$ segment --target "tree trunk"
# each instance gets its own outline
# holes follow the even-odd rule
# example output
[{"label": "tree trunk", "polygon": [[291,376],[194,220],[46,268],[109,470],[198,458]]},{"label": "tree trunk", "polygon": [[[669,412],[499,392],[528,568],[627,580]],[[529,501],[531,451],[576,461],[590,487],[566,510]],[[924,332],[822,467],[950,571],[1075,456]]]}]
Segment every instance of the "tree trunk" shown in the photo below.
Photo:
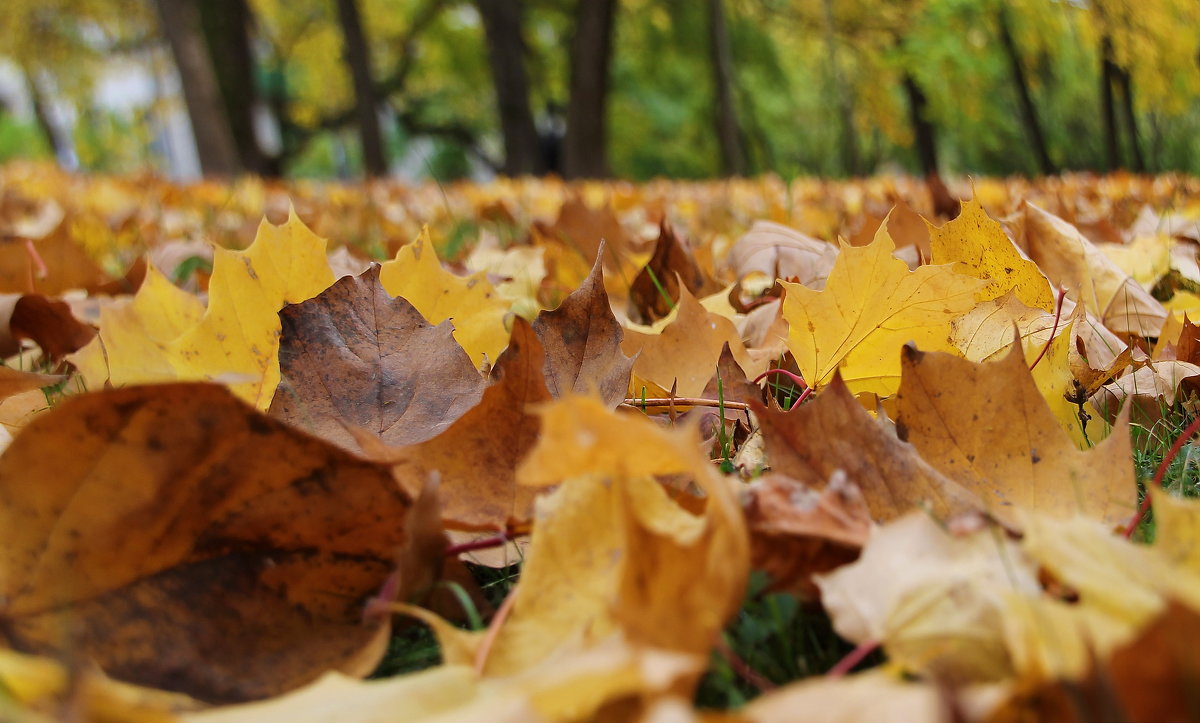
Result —
[{"label": "tree trunk", "polygon": [[1102,114],[1104,122],[1106,159],[1108,166],[1107,170],[1113,171],[1121,167],[1120,147],[1117,128],[1114,94],[1114,87],[1119,70],[1114,61],[1111,39],[1106,36],[1102,40],[1101,96]]},{"label": "tree trunk", "polygon": [[833,0],[823,0],[825,40],[827,48],[830,81],[832,86],[832,94],[836,97],[839,120],[841,125],[840,146],[843,168],[850,177],[859,175],[861,167],[859,157],[858,140],[853,118],[853,111],[850,95],[842,77],[837,48],[835,16],[833,10]]},{"label": "tree trunk", "polygon": [[1011,31],[1008,9],[1001,3],[997,18],[1001,43],[1009,62],[1013,83],[1018,96],[1023,124],[1037,160],[1042,175],[1051,175],[1057,173],[1057,168],[1051,160],[1017,46]]},{"label": "tree trunk", "polygon": [[903,84],[908,100],[910,120],[914,134],[916,149],[922,172],[927,176],[938,174],[938,166],[935,131],[933,124],[928,118],[928,100],[910,73],[903,77]]},{"label": "tree trunk", "polygon": [[388,170],[378,113],[369,49],[356,0],[335,0],[344,41],[343,54],[352,77],[355,93],[355,114],[360,136],[364,166],[368,175],[374,177],[387,175]]},{"label": "tree trunk", "polygon": [[618,0],[577,0],[574,33],[570,48],[570,71],[569,96],[563,152],[564,176],[568,178],[598,178],[608,176],[606,115],[609,86],[609,71],[614,35],[615,16]]},{"label": "tree trunk", "polygon": [[505,150],[503,172],[510,176],[540,174],[545,171],[540,151],[538,134],[529,102],[529,83],[524,62],[525,47],[522,32],[523,0],[476,0],[484,27]]},{"label": "tree trunk", "polygon": [[746,172],[746,160],[735,102],[735,73],[730,40],[727,27],[724,0],[708,0],[711,62],[714,74],[716,131],[721,155],[721,167],[724,176],[744,176]]},{"label": "tree trunk", "polygon": [[226,114],[242,168],[262,176],[277,175],[273,162],[260,148],[255,130],[254,110],[259,98],[255,82],[255,67],[249,39],[250,10],[245,0],[206,0],[198,4],[206,41],[213,63]]},{"label": "tree trunk", "polygon": [[70,157],[70,149],[65,146],[63,139],[51,120],[45,95],[35,77],[34,71],[22,64],[21,68],[31,100],[36,123],[41,131],[48,146],[60,164],[66,159]]},{"label": "tree trunk", "polygon": [[202,173],[212,176],[232,176],[239,171],[236,147],[225,112],[213,65],[203,38],[199,14],[194,0],[155,0],[163,31],[171,48],[180,76],[183,93],[192,127]]},{"label": "tree trunk", "polygon": [[1115,77],[1121,91],[1121,108],[1127,133],[1132,161],[1132,170],[1139,173],[1146,172],[1146,166],[1140,140],[1136,116],[1134,111],[1132,85],[1129,71],[1123,68],[1118,70]]}]

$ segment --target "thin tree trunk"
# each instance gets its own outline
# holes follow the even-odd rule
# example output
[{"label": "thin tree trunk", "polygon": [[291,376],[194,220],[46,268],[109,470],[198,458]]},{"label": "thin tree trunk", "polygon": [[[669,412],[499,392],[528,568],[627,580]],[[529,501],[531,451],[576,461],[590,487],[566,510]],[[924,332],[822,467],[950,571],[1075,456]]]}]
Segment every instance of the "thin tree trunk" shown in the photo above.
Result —
[{"label": "thin tree trunk", "polygon": [[727,27],[724,0],[708,0],[711,61],[714,77],[716,108],[715,120],[717,136],[720,150],[723,175],[743,176],[746,172],[746,160],[735,102],[735,73],[730,40]]},{"label": "thin tree trunk", "polygon": [[206,0],[198,4],[205,37],[212,59],[227,118],[237,150],[241,167],[259,175],[275,175],[272,160],[261,150],[255,130],[254,110],[259,98],[255,82],[255,66],[249,38],[250,10],[245,0]]},{"label": "thin tree trunk", "polygon": [[843,168],[848,175],[857,176],[860,172],[860,165],[857,133],[854,125],[852,101],[841,74],[836,37],[836,26],[832,0],[823,0],[825,38],[830,81],[833,86],[832,91],[836,98],[839,120],[841,125],[840,146]]},{"label": "thin tree trunk", "polygon": [[1001,3],[997,18],[1001,43],[1009,62],[1012,78],[1018,97],[1021,110],[1021,118],[1042,174],[1049,175],[1057,173],[1057,168],[1050,157],[1020,56],[1016,43],[1011,31],[1008,9]]},{"label": "thin tree trunk", "polygon": [[504,173],[510,176],[545,173],[539,143],[538,134],[529,102],[529,81],[524,62],[525,47],[522,30],[523,5],[521,0],[476,0],[483,21],[505,150]]},{"label": "thin tree trunk", "polygon": [[607,99],[609,88],[609,72],[614,36],[616,11],[619,0],[577,0],[576,5],[574,34],[570,46],[570,81],[566,133],[563,144],[563,157],[564,175],[568,178],[598,178],[609,176],[607,156]]},{"label": "thin tree trunk", "polygon": [[364,166],[368,175],[375,177],[387,175],[388,170],[378,113],[369,49],[356,0],[335,0],[343,36],[343,55],[351,74],[355,91],[355,113],[361,142]]},{"label": "thin tree trunk", "polygon": [[60,134],[51,121],[46,97],[35,77],[34,72],[29,68],[22,65],[21,70],[23,74],[32,103],[36,123],[52,153],[61,164],[70,154],[70,149],[66,148]]},{"label": "thin tree trunk", "polygon": [[1133,95],[1131,78],[1128,70],[1123,68],[1118,70],[1116,77],[1121,93],[1121,108],[1124,118],[1132,161],[1132,170],[1139,173],[1146,172],[1146,166],[1142,150],[1137,121],[1133,103]]},{"label": "thin tree trunk", "polygon": [[910,120],[914,135],[917,154],[923,173],[927,176],[938,174],[938,165],[935,128],[928,117],[928,102],[926,96],[911,75],[906,73],[903,79],[903,84],[908,100]]},{"label": "thin tree trunk", "polygon": [[1121,157],[1117,126],[1114,93],[1114,87],[1119,70],[1112,57],[1113,53],[1111,39],[1105,36],[1102,40],[1101,96],[1102,114],[1104,122],[1106,158],[1109,172],[1121,167]]},{"label": "thin tree trunk", "polygon": [[212,61],[203,38],[199,14],[193,0],[155,0],[163,31],[171,48],[180,76],[183,93],[192,127],[202,173],[212,176],[232,176],[239,171],[236,147],[226,116]]}]

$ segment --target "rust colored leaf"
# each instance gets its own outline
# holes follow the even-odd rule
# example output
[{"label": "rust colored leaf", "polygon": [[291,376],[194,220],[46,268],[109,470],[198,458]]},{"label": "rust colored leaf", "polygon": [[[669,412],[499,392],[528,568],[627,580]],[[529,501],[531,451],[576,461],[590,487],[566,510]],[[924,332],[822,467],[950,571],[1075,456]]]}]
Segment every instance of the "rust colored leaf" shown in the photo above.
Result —
[{"label": "rust colored leaf", "polygon": [[436,436],[480,401],[486,383],[452,335],[453,327],[449,320],[433,326],[404,298],[391,298],[379,283],[379,266],[374,266],[357,277],[345,276],[315,298],[283,308],[281,315],[280,363],[283,378],[270,407],[270,415],[353,451],[360,449],[348,427],[364,429],[389,445],[398,446],[419,443]]},{"label": "rust colored leaf", "polygon": [[823,489],[837,470],[844,470],[849,482],[859,487],[874,520],[881,522],[896,518],[919,504],[927,504],[932,513],[942,519],[978,507],[978,500],[958,483],[946,477],[924,460],[913,446],[902,441],[872,418],[859,404],[839,377],[835,378],[813,401],[791,412],[768,409],[759,405],[752,405],[761,425],[771,468],[817,490]]},{"label": "rust colored leaf", "polygon": [[126,388],[73,397],[33,421],[0,458],[0,528],[7,532],[0,554],[0,640],[21,651],[85,654],[114,677],[219,702],[269,697],[311,681],[328,669],[363,675],[376,664],[388,636],[386,623],[361,624],[362,603],[393,573],[396,552],[408,543],[406,519],[414,502],[383,465],[361,459],[265,416],[217,385],[188,383]]},{"label": "rust colored leaf", "polygon": [[809,598],[817,597],[817,589],[811,578],[813,574],[826,572],[855,560],[868,537],[872,523],[869,510],[859,488],[846,480],[845,473],[837,473],[821,493],[782,474],[769,474],[754,483],[744,496],[743,504],[750,535],[752,568],[763,570],[770,576],[772,589],[793,591]]},{"label": "rust colored leaf", "polygon": [[28,294],[20,298],[15,304],[10,322],[11,333],[16,339],[26,338],[35,341],[49,359],[56,361],[61,360],[65,355],[78,351],[94,338],[97,332],[93,327],[75,318],[68,304],[62,301],[49,299],[39,294]]},{"label": "rust colored leaf", "polygon": [[588,278],[553,311],[541,311],[531,326],[545,352],[544,376],[547,390],[557,398],[569,392],[588,393],[594,388],[609,407],[619,404],[625,396],[634,359],[623,354],[621,347],[624,331],[612,312],[603,278],[603,246]]},{"label": "rust colored leaf", "polygon": [[630,299],[646,324],[668,315],[680,297],[679,286],[681,282],[694,295],[699,297],[716,290],[706,279],[695,259],[689,244],[677,235],[671,225],[664,220],[660,223],[659,235],[651,258],[634,280],[630,288]]},{"label": "rust colored leaf", "polygon": [[502,353],[493,370],[496,381],[484,391],[481,401],[439,435],[419,444],[384,450],[366,450],[374,456],[395,464],[404,485],[418,485],[434,471],[441,476],[440,496],[446,526],[461,529],[495,529],[529,521],[536,490],[516,485],[515,473],[518,463],[537,441],[541,423],[530,407],[552,399],[543,378],[544,351],[529,323],[517,316],[507,350]]}]

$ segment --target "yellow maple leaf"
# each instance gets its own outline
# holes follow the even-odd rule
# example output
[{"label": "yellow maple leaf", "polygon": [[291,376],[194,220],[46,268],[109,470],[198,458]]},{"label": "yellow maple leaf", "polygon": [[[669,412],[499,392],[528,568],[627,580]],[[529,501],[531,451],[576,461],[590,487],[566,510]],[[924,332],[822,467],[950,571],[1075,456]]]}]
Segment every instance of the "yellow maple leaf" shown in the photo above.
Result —
[{"label": "yellow maple leaf", "polygon": [[209,305],[200,321],[167,346],[171,362],[178,378],[223,381],[238,396],[261,409],[268,407],[280,378],[278,352],[281,327],[277,312],[287,304],[302,302],[319,294],[334,281],[326,256],[326,241],[307,228],[293,212],[285,224],[277,227],[264,220],[260,225],[254,243],[244,251],[214,250],[213,272],[209,285]]},{"label": "yellow maple leaf", "polygon": [[1055,308],[1055,298],[1047,280],[1035,263],[1022,257],[999,223],[990,217],[976,200],[963,201],[960,216],[940,227],[927,223],[931,240],[932,260],[933,264],[952,264],[956,272],[984,280],[986,284],[977,292],[976,299],[981,302],[997,298],[1012,290],[1020,301],[1030,307],[1051,311]]},{"label": "yellow maple leaf", "polygon": [[83,376],[89,389],[101,389],[106,379],[114,386],[175,379],[175,371],[168,352],[168,345],[199,321],[204,313],[204,305],[198,298],[175,286],[152,264],[147,263],[145,278],[133,298],[100,308],[99,334],[82,349],[68,357]]},{"label": "yellow maple leaf", "polygon": [[438,260],[428,233],[425,228],[416,241],[400,248],[394,259],[381,265],[379,280],[388,294],[406,299],[433,325],[450,318],[455,328],[454,337],[478,367],[485,359],[494,364],[510,337],[504,321],[510,307],[482,273],[463,278],[444,269]]},{"label": "yellow maple leaf", "polygon": [[896,245],[882,226],[871,245],[856,248],[843,244],[823,291],[816,291],[797,284],[782,282],[787,292],[782,312],[790,327],[787,344],[804,378],[816,388],[827,384],[838,369],[852,392],[871,392],[887,397],[899,388],[901,347],[912,340],[923,350],[955,351],[950,339],[952,320],[971,309],[984,282],[956,272],[947,266],[925,266],[913,271],[892,255]]}]

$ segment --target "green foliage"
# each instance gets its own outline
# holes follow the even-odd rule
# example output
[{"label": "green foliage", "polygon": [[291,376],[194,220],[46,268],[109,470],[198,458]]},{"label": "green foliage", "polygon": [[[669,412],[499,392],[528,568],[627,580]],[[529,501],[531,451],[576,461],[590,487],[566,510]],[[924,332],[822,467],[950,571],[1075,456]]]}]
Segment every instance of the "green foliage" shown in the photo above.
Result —
[{"label": "green foliage", "polygon": [[9,114],[0,113],[0,163],[18,159],[38,159],[50,156],[50,151],[40,131],[34,124],[21,122]]}]

